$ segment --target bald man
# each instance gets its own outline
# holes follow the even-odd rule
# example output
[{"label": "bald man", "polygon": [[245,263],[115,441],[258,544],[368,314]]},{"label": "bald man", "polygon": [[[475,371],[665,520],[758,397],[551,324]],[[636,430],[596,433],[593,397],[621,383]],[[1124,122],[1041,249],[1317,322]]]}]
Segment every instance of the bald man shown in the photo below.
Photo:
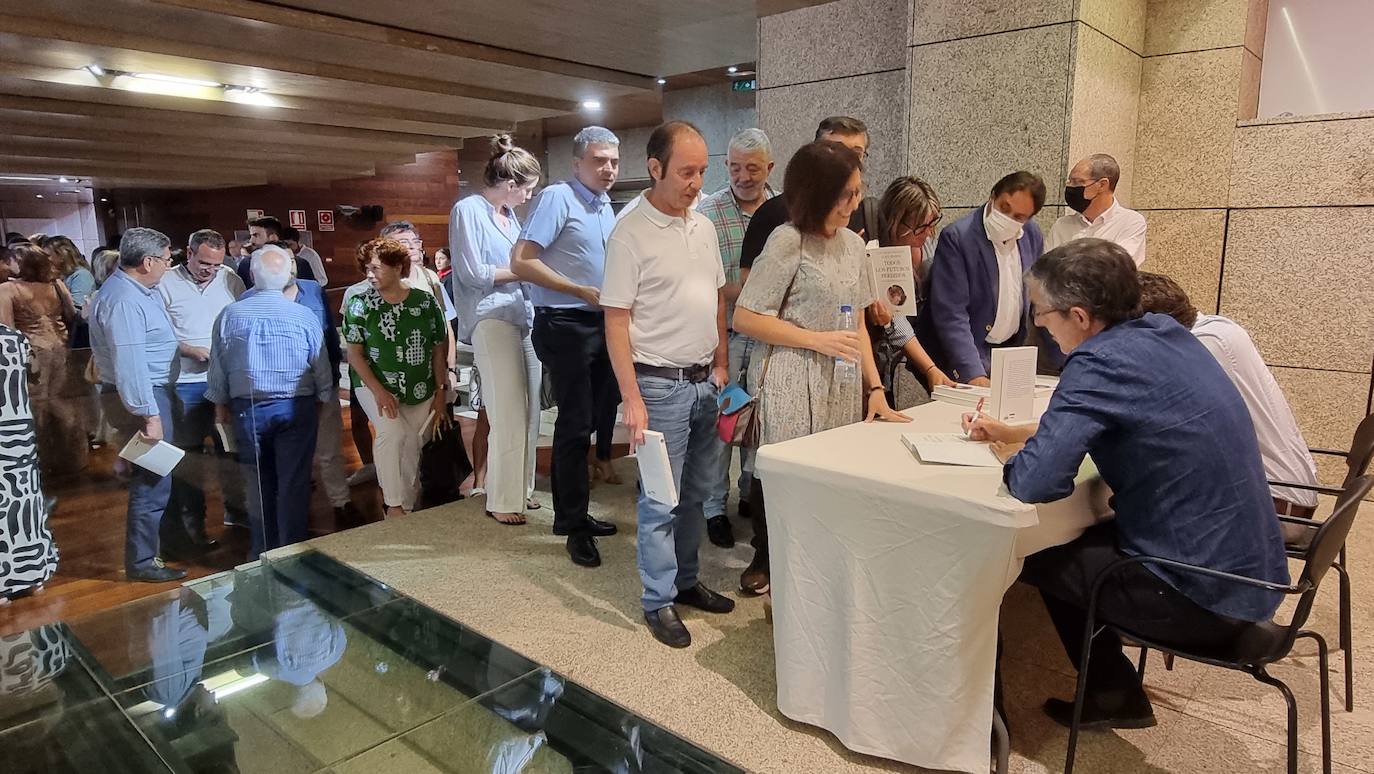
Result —
[{"label": "bald man", "polygon": [[1046,240],[1045,248],[1047,252],[1077,239],[1098,238],[1113,242],[1125,249],[1138,267],[1144,264],[1146,256],[1146,220],[1140,213],[1123,207],[1114,195],[1122,170],[1115,158],[1106,154],[1094,154],[1075,163],[1069,174],[1065,189],[1065,202],[1074,212],[1060,217],[1052,227]]}]

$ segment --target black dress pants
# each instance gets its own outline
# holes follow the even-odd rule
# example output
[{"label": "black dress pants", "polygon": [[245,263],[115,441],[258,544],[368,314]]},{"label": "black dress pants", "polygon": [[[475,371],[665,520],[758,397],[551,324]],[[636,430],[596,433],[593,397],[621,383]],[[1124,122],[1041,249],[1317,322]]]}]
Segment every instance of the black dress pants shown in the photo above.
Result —
[{"label": "black dress pants", "polygon": [[550,377],[559,411],[553,437],[551,479],[554,509],[554,533],[562,535],[576,534],[584,528],[587,520],[589,495],[588,456],[591,435],[608,404],[613,408],[619,401],[618,389],[605,344],[603,312],[539,307],[536,312],[531,339],[537,355]]},{"label": "black dress pants", "polygon": [[[1100,593],[1095,621],[1115,625],[1145,638],[1186,648],[1207,648],[1227,644],[1253,624],[1219,615],[1200,606],[1144,566],[1134,565],[1115,571]],[[1107,522],[1094,526],[1073,542],[1028,556],[1020,579],[1038,588],[1069,659],[1077,666],[1081,657],[1083,633],[1092,584],[1104,568],[1127,555],[1118,549],[1116,524]],[[1121,639],[1113,630],[1103,630],[1092,641],[1086,701],[1100,709],[1108,711],[1143,712],[1149,705],[1135,667],[1123,652]]]}]

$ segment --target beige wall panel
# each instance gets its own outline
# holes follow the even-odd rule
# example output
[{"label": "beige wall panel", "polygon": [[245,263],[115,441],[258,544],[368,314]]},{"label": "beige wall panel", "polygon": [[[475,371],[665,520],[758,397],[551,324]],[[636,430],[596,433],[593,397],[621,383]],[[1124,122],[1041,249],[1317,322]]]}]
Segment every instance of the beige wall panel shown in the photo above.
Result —
[{"label": "beige wall panel", "polygon": [[1215,313],[1221,276],[1223,243],[1225,236],[1226,210],[1157,210],[1144,212],[1147,222],[1147,257],[1143,268],[1148,271],[1170,276],[1187,291],[1194,305],[1203,312]]},{"label": "beige wall panel", "polygon": [[1245,44],[1251,0],[1148,0],[1144,50],[1146,56],[1205,50]]},{"label": "beige wall panel", "polygon": [[1048,184],[1050,204],[1062,204],[1071,25],[1058,25],[912,48],[909,170],[933,184],[948,206],[973,206],[985,200],[993,182],[1009,172],[1024,169],[1042,175]]},{"label": "beige wall panel", "polygon": [[773,87],[904,68],[906,60],[909,0],[841,0],[762,18],[759,23],[759,76],[761,87]]},{"label": "beige wall panel", "polygon": [[1207,208],[1228,206],[1229,171],[1236,120],[1243,48],[1235,48],[1145,59],[1142,72],[1133,203],[1138,208]]},{"label": "beige wall panel", "polygon": [[1074,0],[1025,0],[1011,4],[1003,0],[915,0],[912,16],[912,32],[911,43],[915,45],[952,40],[1066,22],[1073,20]]},{"label": "beige wall panel", "polygon": [[800,146],[813,140],[816,125],[824,117],[839,114],[847,114],[864,120],[870,129],[870,155],[865,165],[865,178],[870,188],[880,192],[894,178],[904,173],[905,128],[908,118],[905,109],[906,73],[900,71],[857,76],[822,82],[763,89],[758,92],[759,125],[771,138],[778,167],[774,181],[780,188],[787,162]]},{"label": "beige wall panel", "polygon": [[[1370,383],[1370,375],[1293,368],[1273,367],[1271,370],[1289,402],[1308,446],[1338,449],[1348,449],[1355,427],[1365,417]],[[1338,485],[1345,475],[1344,460],[1318,455],[1319,478],[1325,483]]]},{"label": "beige wall panel", "polygon": [[1136,54],[1142,54],[1144,50],[1147,9],[1147,0],[1080,0],[1078,19],[1095,28],[1128,48]]},{"label": "beige wall panel", "polygon": [[1117,188],[1117,196],[1129,207],[1133,201],[1132,192],[1135,174],[1136,136],[1142,65],[1140,57],[1091,27],[1079,24],[1076,34],[1070,123],[1066,164],[1071,167],[1077,160],[1094,153],[1112,154],[1121,165],[1122,175]]},{"label": "beige wall panel", "polygon": [[1374,205],[1374,115],[1356,119],[1242,126],[1237,129],[1232,169],[1231,204],[1236,207]]},{"label": "beige wall panel", "polygon": [[1269,365],[1369,373],[1374,352],[1374,208],[1329,208],[1231,210],[1228,229],[1221,312],[1246,326]]}]

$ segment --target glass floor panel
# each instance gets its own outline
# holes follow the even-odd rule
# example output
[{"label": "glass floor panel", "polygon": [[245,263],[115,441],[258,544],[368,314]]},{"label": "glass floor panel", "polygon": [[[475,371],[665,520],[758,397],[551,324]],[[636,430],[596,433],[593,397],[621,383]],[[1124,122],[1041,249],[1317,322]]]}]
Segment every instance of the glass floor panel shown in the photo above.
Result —
[{"label": "glass floor panel", "polygon": [[506,648],[323,555],[305,553],[193,581],[177,589],[73,621],[0,638],[0,744],[7,772],[350,772],[492,772],[724,773],[742,770]]}]

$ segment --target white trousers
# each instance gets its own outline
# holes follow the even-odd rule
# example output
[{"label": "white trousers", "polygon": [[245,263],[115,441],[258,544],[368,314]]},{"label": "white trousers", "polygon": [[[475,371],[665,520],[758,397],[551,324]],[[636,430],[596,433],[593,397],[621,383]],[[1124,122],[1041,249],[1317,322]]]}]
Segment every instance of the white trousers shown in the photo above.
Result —
[{"label": "white trousers", "polygon": [[533,492],[537,441],[539,434],[539,393],[542,369],[533,347],[530,334],[507,322],[488,319],[477,322],[472,335],[475,364],[481,376],[481,394],[490,424],[486,485],[488,510],[494,513],[521,513]]},{"label": "white trousers", "polygon": [[350,502],[350,492],[345,473],[342,449],[342,421],[339,395],[337,385],[331,392],[330,396],[320,407],[318,419],[318,429],[315,458],[320,479],[333,507],[341,508]]},{"label": "white trousers", "polygon": [[394,419],[386,417],[379,411],[375,397],[365,385],[360,385],[356,392],[357,397],[376,431],[374,454],[377,475],[386,507],[401,507],[407,512],[413,511],[419,488],[419,464],[423,443],[420,434],[431,409],[431,401],[426,401],[417,405],[398,404],[398,416]]}]

